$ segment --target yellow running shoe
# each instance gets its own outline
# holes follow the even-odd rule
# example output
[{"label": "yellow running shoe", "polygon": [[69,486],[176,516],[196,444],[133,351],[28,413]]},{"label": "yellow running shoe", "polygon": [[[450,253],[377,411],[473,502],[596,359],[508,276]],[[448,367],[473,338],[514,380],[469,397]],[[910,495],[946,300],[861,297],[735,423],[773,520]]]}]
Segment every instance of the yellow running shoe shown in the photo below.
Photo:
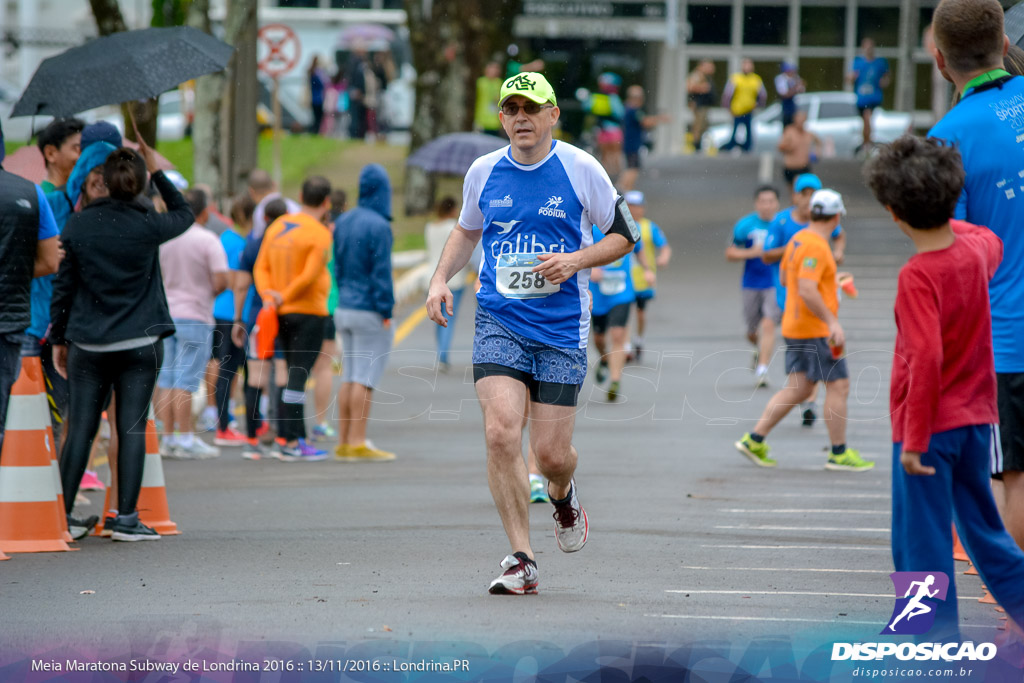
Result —
[{"label": "yellow running shoe", "polygon": [[841,455],[830,455],[825,466],[826,469],[836,471],[850,471],[857,472],[870,470],[874,468],[876,462],[864,460],[859,454],[859,451],[847,447]]},{"label": "yellow running shoe", "polygon": [[396,459],[396,454],[372,448],[364,444],[359,446],[347,446],[347,452],[343,455],[336,455],[336,459],[346,462],[390,461]]},{"label": "yellow running shoe", "polygon": [[775,459],[769,457],[768,454],[770,447],[764,442],[758,443],[754,441],[749,433],[746,433],[739,442],[738,440],[734,445],[737,450],[758,466],[768,468],[775,467],[777,463]]}]

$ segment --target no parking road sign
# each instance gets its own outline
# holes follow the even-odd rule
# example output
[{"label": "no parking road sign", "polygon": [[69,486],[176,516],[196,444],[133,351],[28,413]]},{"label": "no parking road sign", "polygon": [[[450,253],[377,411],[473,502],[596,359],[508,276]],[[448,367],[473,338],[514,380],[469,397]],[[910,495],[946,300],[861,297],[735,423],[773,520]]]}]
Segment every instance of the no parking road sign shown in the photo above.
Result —
[{"label": "no parking road sign", "polygon": [[271,77],[276,79],[294,68],[298,63],[301,56],[301,49],[299,39],[293,30],[287,25],[274,23],[263,26],[258,31],[260,56],[258,63],[258,68]]}]

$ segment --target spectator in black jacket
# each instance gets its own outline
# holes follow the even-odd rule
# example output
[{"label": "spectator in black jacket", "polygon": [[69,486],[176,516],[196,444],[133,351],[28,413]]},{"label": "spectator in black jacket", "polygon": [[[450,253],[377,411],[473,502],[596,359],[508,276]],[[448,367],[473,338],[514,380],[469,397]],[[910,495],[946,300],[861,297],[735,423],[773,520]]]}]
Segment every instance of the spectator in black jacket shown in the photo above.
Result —
[{"label": "spectator in black jacket", "polygon": [[[150,402],[163,354],[162,338],[175,333],[163,289],[159,261],[159,246],[185,232],[193,223],[193,212],[173,184],[158,168],[152,150],[141,141],[139,153],[123,148],[111,153],[104,165],[104,177],[111,197],[97,200],[68,221],[61,238],[66,254],[56,277],[51,305],[53,355],[57,370],[70,379],[69,432],[61,456],[61,476],[69,525],[82,526],[70,514],[108,394],[113,389],[120,449],[117,467],[118,493],[118,515],[111,526],[114,541],[158,540],[156,532],[139,521],[136,506],[142,481],[145,458],[145,430]],[[162,215],[144,208],[135,199],[145,186],[147,168],[169,211]]]}]

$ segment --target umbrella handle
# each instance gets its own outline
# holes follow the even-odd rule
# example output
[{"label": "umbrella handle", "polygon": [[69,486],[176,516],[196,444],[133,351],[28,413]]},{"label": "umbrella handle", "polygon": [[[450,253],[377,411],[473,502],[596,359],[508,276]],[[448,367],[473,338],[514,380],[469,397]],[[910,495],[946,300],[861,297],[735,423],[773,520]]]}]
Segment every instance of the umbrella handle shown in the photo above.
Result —
[{"label": "umbrella handle", "polygon": [[128,109],[128,115],[135,133],[137,142],[147,168],[150,174],[155,173],[159,168],[152,150],[148,145],[139,131],[136,122],[133,111],[133,107],[129,104]]}]

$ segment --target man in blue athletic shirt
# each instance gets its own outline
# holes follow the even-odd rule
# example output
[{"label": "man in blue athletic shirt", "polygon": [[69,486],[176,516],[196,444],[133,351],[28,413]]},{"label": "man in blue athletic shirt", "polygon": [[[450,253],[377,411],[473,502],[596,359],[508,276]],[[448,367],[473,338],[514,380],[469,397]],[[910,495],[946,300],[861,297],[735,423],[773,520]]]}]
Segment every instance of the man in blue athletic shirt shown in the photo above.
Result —
[{"label": "man in blue athletic shirt", "polygon": [[1010,42],[1004,32],[1003,11],[998,0],[943,0],[936,8],[933,20],[936,65],[962,96],[958,104],[929,131],[929,136],[958,147],[966,174],[965,185],[953,217],[990,228],[1003,242],[1003,260],[989,284],[995,367],[997,379],[1000,439],[993,446],[992,478],[1002,479],[1002,492],[994,485],[995,500],[1001,504],[1005,526],[1020,546],[1024,547],[1024,351],[1024,177],[1024,78],[1012,76],[1001,67]]},{"label": "man in blue athletic shirt", "polygon": [[773,270],[777,270],[779,266],[770,266],[763,261],[762,257],[770,228],[779,208],[779,195],[777,189],[770,185],[761,185],[754,192],[754,211],[741,218],[734,227],[732,237],[725,251],[726,261],[744,261],[744,270],[741,283],[742,295],[742,310],[748,341],[755,346],[754,356],[755,388],[767,387],[768,366],[773,352],[776,327],[781,324],[782,311],[777,303]]},{"label": "man in blue athletic shirt", "polygon": [[862,142],[854,152],[859,152],[872,142],[872,117],[874,109],[883,103],[883,89],[888,86],[890,79],[889,66],[885,58],[875,56],[875,44],[872,38],[864,37],[861,46],[862,54],[854,59],[851,72],[847,76],[847,81],[852,83],[857,96],[856,105],[863,121]]},{"label": "man in blue athletic shirt", "polygon": [[[564,552],[580,551],[588,537],[587,516],[578,501],[573,477],[578,457],[572,441],[576,401],[586,373],[590,320],[589,269],[613,262],[631,251],[639,236],[635,223],[599,162],[582,150],[551,138],[560,113],[554,91],[543,75],[527,71],[506,79],[499,93],[499,117],[511,145],[477,159],[465,177],[463,207],[459,222],[449,238],[430,284],[426,305],[429,317],[440,326],[448,324],[441,307],[451,315],[453,295],[445,283],[467,263],[478,241],[483,244],[473,356],[474,377],[484,419],[489,485],[513,551],[501,563],[503,573],[489,585],[491,594],[537,593],[537,568],[529,538],[529,481],[521,450],[524,404],[529,399],[530,439],[540,471],[548,481],[558,545]],[[595,243],[591,226],[596,226],[606,237]]]}]

